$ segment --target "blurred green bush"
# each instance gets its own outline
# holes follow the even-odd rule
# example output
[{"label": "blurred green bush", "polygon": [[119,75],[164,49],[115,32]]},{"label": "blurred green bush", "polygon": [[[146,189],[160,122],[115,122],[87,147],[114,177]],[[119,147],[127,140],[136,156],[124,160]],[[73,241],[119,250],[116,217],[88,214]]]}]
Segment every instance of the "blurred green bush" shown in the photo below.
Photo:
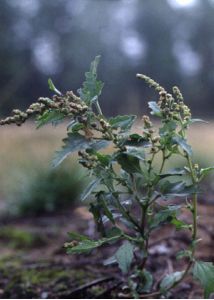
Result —
[{"label": "blurred green bush", "polygon": [[16,184],[12,186],[8,195],[7,207],[6,210],[9,215],[22,216],[37,216],[44,213],[56,212],[72,205],[77,201],[84,185],[84,178],[78,167],[70,165],[72,166],[53,169],[49,168],[45,169],[43,168],[34,167],[33,172],[21,173],[17,172],[16,176],[18,177]]}]

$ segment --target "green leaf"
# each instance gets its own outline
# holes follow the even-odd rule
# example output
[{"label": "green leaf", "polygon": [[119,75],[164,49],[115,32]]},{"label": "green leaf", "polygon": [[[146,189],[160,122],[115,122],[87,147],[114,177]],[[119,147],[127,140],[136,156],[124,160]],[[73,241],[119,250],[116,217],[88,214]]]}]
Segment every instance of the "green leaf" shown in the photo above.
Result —
[{"label": "green leaf", "polygon": [[141,147],[141,146],[145,147],[145,148],[150,146],[151,144],[151,142],[147,139],[141,135],[134,133],[135,134],[130,134],[124,142],[123,145],[126,146],[137,147]]},{"label": "green leaf", "polygon": [[61,96],[62,96],[62,94],[55,86],[50,78],[48,80],[48,85],[50,90]]},{"label": "green leaf", "polygon": [[136,119],[136,116],[134,115],[124,115],[122,116],[117,116],[109,119],[109,124],[111,125],[113,129],[117,129],[120,128],[122,132],[129,130],[130,130],[133,124]]},{"label": "green leaf", "polygon": [[157,213],[153,216],[149,225],[150,229],[154,229],[158,227],[162,224],[171,223],[172,221],[176,216],[179,212],[180,206],[176,205],[177,206],[171,205],[173,206],[164,207],[164,209],[162,209]]},{"label": "green leaf", "polygon": [[92,192],[100,183],[101,179],[99,178],[97,178],[91,182],[90,183],[85,189],[81,195],[81,197],[80,197],[82,201],[86,200],[87,198]]},{"label": "green leaf", "polygon": [[106,154],[102,154],[98,152],[95,153],[95,154],[97,157],[99,162],[104,166],[108,166],[111,160],[111,156]]},{"label": "green leaf", "polygon": [[83,84],[83,87],[78,90],[78,92],[82,100],[84,101],[89,105],[99,100],[98,99],[98,98],[102,91],[102,89],[104,85],[102,82],[97,80],[97,68],[99,63],[100,57],[101,56],[96,56],[94,61],[91,64],[90,71],[85,73],[85,77],[86,79]]},{"label": "green leaf", "polygon": [[75,122],[69,124],[67,128],[68,128],[69,131],[74,132],[72,133],[78,132],[84,128],[84,125],[80,123],[75,121]]},{"label": "green leaf", "polygon": [[177,144],[187,153],[188,153],[188,155],[192,156],[192,150],[191,146],[187,144],[186,140],[181,137],[178,134],[177,136],[173,138],[173,141]]},{"label": "green leaf", "polygon": [[159,177],[163,179],[163,178],[173,176],[181,176],[186,174],[188,172],[183,168],[175,168],[173,169],[172,169],[168,171],[165,173],[159,175]]},{"label": "green leaf", "polygon": [[53,166],[55,167],[59,165],[67,156],[76,151],[85,149],[90,148],[97,150],[107,147],[109,144],[109,142],[104,140],[97,140],[99,141],[87,139],[82,135],[78,133],[73,133],[69,132],[67,138],[63,139],[64,144],[61,150],[56,152],[55,158],[54,158],[53,162]]},{"label": "green leaf", "polygon": [[62,113],[58,110],[48,110],[43,113],[43,114],[38,117],[36,121],[37,129],[47,124],[52,123],[53,125],[57,125],[58,123],[64,119],[64,114]]},{"label": "green leaf", "polygon": [[151,290],[153,283],[153,277],[151,273],[146,270],[144,270],[142,276],[143,276],[142,280],[143,278],[142,282],[143,280],[143,286],[141,290],[140,288],[140,293],[149,293]]},{"label": "green leaf", "polygon": [[96,224],[97,230],[102,236],[105,236],[106,234],[106,230],[104,226],[102,213],[100,205],[97,203],[92,203],[91,201],[89,210],[93,215],[93,217]]},{"label": "green leaf", "polygon": [[160,108],[157,103],[158,102],[152,101],[150,102],[148,102],[149,107],[151,110],[151,114],[159,117],[161,116],[161,112]]},{"label": "green leaf", "polygon": [[188,224],[181,220],[177,219],[177,217],[174,217],[171,221],[170,223],[174,225],[176,229],[176,230],[189,229],[190,229],[192,225]]},{"label": "green leaf", "polygon": [[200,180],[204,178],[206,176],[212,171],[214,170],[214,167],[206,167],[208,168],[204,168],[200,170]]},{"label": "green leaf", "polygon": [[104,198],[104,194],[105,193],[101,192],[96,195],[96,196],[98,200],[97,200],[101,207],[102,207],[103,213],[114,225],[115,223],[115,221],[113,215],[106,202],[106,199]]},{"label": "green leaf", "polygon": [[126,146],[126,153],[130,156],[132,156],[139,159],[140,160],[145,160],[145,153],[143,149],[142,148],[134,147]]},{"label": "green leaf", "polygon": [[105,244],[111,243],[116,241],[121,238],[121,235],[123,234],[117,234],[119,235],[112,236],[108,238],[104,238],[96,241],[94,240],[86,239],[82,240],[75,246],[74,246],[70,243],[71,244],[67,243],[67,252],[68,254],[83,253],[87,253],[93,250],[94,249],[99,247]]},{"label": "green leaf", "polygon": [[161,183],[160,187],[160,191],[164,197],[174,196],[179,197],[184,197],[197,192],[196,188],[193,186],[192,185],[188,186],[187,186],[185,182],[181,181],[177,182],[164,181],[166,182]]},{"label": "green leaf", "polygon": [[67,251],[68,254],[81,253],[85,253],[89,252],[94,249],[98,247],[99,247],[104,244],[104,241],[102,240],[95,241],[91,240],[87,239],[89,240],[84,240],[80,242],[77,246],[71,247],[68,246]]},{"label": "green leaf", "polygon": [[134,256],[133,252],[134,248],[134,247],[129,241],[125,241],[121,247],[119,248],[115,254],[115,257],[119,266],[119,267],[123,273],[127,273],[128,272]]},{"label": "green leaf", "polygon": [[174,284],[178,282],[182,277],[184,273],[184,271],[180,272],[175,272],[164,277],[162,281],[161,280],[160,288],[162,292],[166,292],[169,289],[174,286]]},{"label": "green leaf", "polygon": [[209,298],[210,294],[213,293],[214,293],[214,265],[210,262],[208,262],[196,261],[194,265],[193,272],[193,276],[200,281],[201,284],[204,289],[204,298]]},{"label": "green leaf", "polygon": [[129,173],[141,173],[140,161],[139,158],[133,156],[126,153],[118,153],[116,157],[117,162],[121,165],[122,169]]},{"label": "green leaf", "polygon": [[202,119],[190,119],[189,122],[189,124],[192,124],[197,122],[208,123],[206,124],[210,123]]},{"label": "green leaf", "polygon": [[174,134],[175,128],[176,130],[177,125],[175,121],[170,121],[166,123],[165,123],[162,128],[159,129],[159,132],[160,136],[165,136],[170,134]]}]

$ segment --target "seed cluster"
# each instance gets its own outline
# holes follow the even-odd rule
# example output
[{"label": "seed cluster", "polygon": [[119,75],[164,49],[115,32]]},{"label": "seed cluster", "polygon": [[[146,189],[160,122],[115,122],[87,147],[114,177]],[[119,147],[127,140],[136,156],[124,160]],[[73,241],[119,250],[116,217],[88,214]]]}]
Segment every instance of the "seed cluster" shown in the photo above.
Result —
[{"label": "seed cluster", "polygon": [[97,158],[95,155],[91,155],[85,151],[80,150],[79,152],[78,150],[78,154],[80,157],[79,163],[84,167],[88,169],[92,169],[96,167],[98,159]]},{"label": "seed cluster", "polygon": [[171,120],[182,121],[187,124],[188,122],[191,118],[191,113],[189,107],[184,104],[184,100],[182,94],[177,86],[174,86],[172,90],[173,91],[173,95],[169,93],[167,93],[165,89],[152,79],[149,77],[142,74],[137,74],[137,77],[144,80],[149,86],[153,88],[158,92],[159,92],[159,99],[158,103],[157,103],[160,109],[162,117],[163,120],[167,121]]},{"label": "seed cluster", "polygon": [[42,115],[45,111],[56,110],[64,114],[64,116],[71,116],[75,117],[80,116],[84,116],[88,109],[88,106],[78,97],[71,91],[69,91],[63,96],[53,95],[52,99],[45,97],[40,97],[37,102],[31,104],[27,110],[23,112],[17,109],[13,110],[13,116],[8,117],[0,121],[0,125],[11,124],[15,124],[18,126],[22,125],[23,123],[33,115]]}]

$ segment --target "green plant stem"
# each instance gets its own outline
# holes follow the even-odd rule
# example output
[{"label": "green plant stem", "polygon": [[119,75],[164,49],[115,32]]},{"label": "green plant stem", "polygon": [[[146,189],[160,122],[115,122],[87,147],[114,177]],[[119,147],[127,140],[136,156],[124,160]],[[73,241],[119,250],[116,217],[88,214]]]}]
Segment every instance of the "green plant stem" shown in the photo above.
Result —
[{"label": "green plant stem", "polygon": [[102,110],[99,104],[98,99],[95,103],[96,108],[99,115],[103,116]]},{"label": "green plant stem", "polygon": [[120,202],[118,198],[118,197],[115,196],[114,198],[115,198],[117,205],[118,208],[124,217],[130,221],[138,230],[140,232],[141,232],[141,228],[136,220],[130,215],[129,211],[126,210]]},{"label": "green plant stem", "polygon": [[[195,249],[195,242],[197,238],[197,193],[194,193],[193,196],[192,204],[193,204],[192,210],[193,222],[192,238],[191,257],[189,262],[181,278],[171,287],[170,288],[169,290],[173,288],[183,281],[183,280],[186,276],[191,268],[194,261]],[[197,184],[197,180],[193,167],[192,161],[189,155],[187,155],[187,159],[189,168],[190,168],[191,174],[192,183],[196,185]]]},{"label": "green plant stem", "polygon": [[[143,259],[140,265],[140,269],[143,270],[145,266],[148,256],[149,237],[148,234],[145,238],[145,233],[146,219],[148,208],[150,204],[150,200],[152,192],[152,187],[149,187],[147,194],[147,200],[145,204],[141,206],[142,210],[141,223],[141,234],[143,238],[145,241],[144,250],[145,248],[146,255]],[[155,153],[153,153],[149,166],[148,172],[150,175],[152,168],[152,164],[154,160],[155,156]]]},{"label": "green plant stem", "polygon": [[165,151],[163,149],[162,153],[163,159],[162,157],[162,162],[159,172],[159,174],[161,174],[163,170],[166,159],[165,155]]}]

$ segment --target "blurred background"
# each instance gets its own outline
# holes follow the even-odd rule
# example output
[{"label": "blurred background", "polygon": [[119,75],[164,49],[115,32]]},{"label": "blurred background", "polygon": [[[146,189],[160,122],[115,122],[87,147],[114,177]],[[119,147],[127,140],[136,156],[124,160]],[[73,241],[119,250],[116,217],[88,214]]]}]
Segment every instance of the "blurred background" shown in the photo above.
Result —
[{"label": "blurred background", "polygon": [[[131,113],[140,116],[148,112],[147,101],[156,99],[156,95],[141,81],[135,78],[136,73],[145,73],[169,89],[176,84],[181,88],[187,103],[192,109],[194,117],[201,117],[210,121],[209,124],[194,125],[190,132],[190,139],[195,149],[195,158],[204,166],[214,165],[214,98],[214,0],[49,0],[0,0],[0,116],[3,117],[9,114],[13,108],[25,109],[39,97],[51,95],[46,81],[51,77],[57,88],[62,91],[71,90],[76,91],[82,84],[85,72],[96,55],[102,56],[99,68],[99,77],[105,84],[100,102],[104,111],[108,116]],[[0,208],[1,222],[4,226],[0,228],[0,240],[6,242],[2,248],[6,254],[25,248],[47,245],[45,254],[49,257],[55,252],[53,240],[59,239],[55,246],[62,247],[67,231],[81,225],[80,220],[87,220],[89,231],[91,227],[91,217],[83,210],[70,218],[86,181],[85,175],[72,158],[66,160],[60,168],[52,171],[50,163],[55,151],[60,148],[67,127],[63,124],[53,128],[49,126],[36,130],[34,124],[28,123],[19,128],[11,126],[0,128]],[[199,198],[204,203],[213,203],[214,175],[210,177],[204,185],[206,193]],[[47,235],[51,241],[49,248],[47,240]],[[63,211],[67,213],[67,220],[65,214],[59,216]]]},{"label": "blurred background", "polygon": [[[191,132],[190,138],[196,149],[196,157],[204,166],[213,163],[214,137],[213,132],[214,126],[212,122],[214,106],[213,96],[214,78],[214,0],[61,0],[50,1],[34,0],[1,0],[0,8],[0,113],[2,117],[10,113],[13,108],[25,109],[40,96],[52,95],[47,86],[47,80],[50,76],[60,90],[76,90],[80,87],[90,63],[98,53],[102,58],[99,68],[99,77],[106,83],[100,100],[104,111],[109,116],[126,113],[136,113],[139,117],[147,111],[147,101],[157,97],[143,82],[136,79],[136,73],[147,74],[169,89],[176,84],[181,88],[188,104],[192,109],[194,117],[202,117],[210,120],[209,125],[196,125]],[[0,184],[1,208],[9,206],[10,213],[15,214],[25,212],[39,214],[42,210],[50,212],[65,206],[70,202],[65,199],[78,199],[78,191],[84,184],[83,173],[71,159],[63,165],[59,171],[50,170],[50,162],[55,150],[61,146],[61,140],[66,131],[64,124],[53,129],[49,126],[36,132],[33,124],[29,123],[21,128],[9,127],[2,127],[0,131],[1,145]],[[51,184],[58,179],[57,171],[63,173],[64,178],[59,185]],[[63,193],[63,189],[56,191],[63,184],[68,188],[66,198]],[[74,168],[73,176],[68,176],[68,168]],[[32,203],[38,204],[37,209]]]}]

